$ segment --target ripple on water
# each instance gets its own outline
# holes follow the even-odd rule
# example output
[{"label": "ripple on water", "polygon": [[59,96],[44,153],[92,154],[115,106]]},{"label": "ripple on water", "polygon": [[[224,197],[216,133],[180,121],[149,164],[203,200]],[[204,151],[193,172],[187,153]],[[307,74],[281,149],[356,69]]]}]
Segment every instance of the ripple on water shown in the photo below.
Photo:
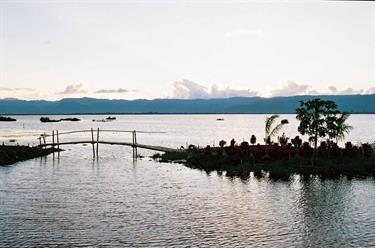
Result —
[{"label": "ripple on water", "polygon": [[[45,159],[36,159],[20,163],[14,166],[0,168],[0,246],[53,246],[62,244],[73,246],[192,246],[207,247],[262,246],[267,247],[304,246],[346,246],[369,247],[375,243],[375,180],[321,180],[314,178],[302,181],[297,176],[286,182],[274,182],[267,179],[258,179],[251,177],[247,180],[233,179],[213,173],[209,175],[199,170],[194,170],[175,164],[159,164],[152,161],[142,160],[135,163],[129,159],[130,151],[122,148],[102,147],[102,157],[94,163],[88,153],[83,150],[77,155],[72,152],[63,153],[59,161],[53,161],[51,155]],[[124,154],[123,159],[117,154]]]}]

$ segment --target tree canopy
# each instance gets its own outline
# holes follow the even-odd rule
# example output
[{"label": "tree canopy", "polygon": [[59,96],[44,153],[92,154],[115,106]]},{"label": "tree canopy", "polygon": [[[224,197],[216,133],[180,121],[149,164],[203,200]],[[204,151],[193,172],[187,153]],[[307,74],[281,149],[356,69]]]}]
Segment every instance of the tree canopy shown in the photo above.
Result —
[{"label": "tree canopy", "polygon": [[316,98],[305,102],[303,101],[300,102],[300,106],[296,110],[297,115],[296,117],[300,122],[298,130],[302,135],[307,135],[311,138],[309,139],[314,141],[314,147],[317,148],[317,142],[319,137],[323,138],[328,136],[328,138],[333,139],[343,139],[346,133],[348,133],[352,127],[346,124],[345,123],[350,114],[344,112],[340,112],[337,108],[337,104],[333,101]]}]

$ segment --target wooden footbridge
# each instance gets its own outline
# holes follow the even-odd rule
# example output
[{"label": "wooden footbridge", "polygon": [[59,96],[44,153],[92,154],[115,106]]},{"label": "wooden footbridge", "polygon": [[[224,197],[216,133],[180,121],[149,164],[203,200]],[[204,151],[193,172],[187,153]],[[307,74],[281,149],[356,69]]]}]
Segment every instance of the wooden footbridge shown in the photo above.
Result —
[{"label": "wooden footbridge", "polygon": [[[83,130],[75,131],[59,132],[58,130],[54,131],[50,134],[45,133],[39,136],[39,143],[38,147],[44,148],[48,147],[60,149],[60,146],[68,145],[83,144],[92,144],[93,158],[98,157],[99,153],[99,144],[128,146],[133,148],[133,158],[138,158],[138,153],[137,148],[141,148],[151,150],[163,152],[168,152],[177,151],[177,149],[167,147],[151,145],[137,143],[137,133],[158,134],[165,133],[163,132],[137,131],[135,130],[131,131],[125,130],[100,130],[98,127],[95,131],[92,127],[91,130]],[[132,133],[132,142],[106,141],[100,139],[100,133]],[[60,137],[63,135],[75,134],[78,133],[91,133],[90,139],[77,141],[66,141],[60,142]],[[50,143],[47,142],[48,137],[51,138]]]}]

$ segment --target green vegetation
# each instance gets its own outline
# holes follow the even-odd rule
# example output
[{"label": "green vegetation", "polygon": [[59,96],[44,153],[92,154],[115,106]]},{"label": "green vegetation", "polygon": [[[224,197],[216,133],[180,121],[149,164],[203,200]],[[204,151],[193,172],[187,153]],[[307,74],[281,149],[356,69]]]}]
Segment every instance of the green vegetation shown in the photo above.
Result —
[{"label": "green vegetation", "polygon": [[266,144],[270,144],[272,143],[272,139],[282,128],[285,124],[289,124],[287,120],[283,120],[275,126],[273,128],[273,126],[275,122],[279,117],[280,116],[275,114],[269,117],[266,117],[265,126],[265,140]]},{"label": "green vegetation", "polygon": [[310,138],[309,140],[314,142],[314,148],[317,149],[318,138],[325,138],[327,135],[329,139],[339,139],[344,140],[345,135],[353,128],[345,123],[347,119],[350,115],[349,113],[343,113],[337,110],[337,105],[333,101],[327,100],[322,100],[317,98],[305,102],[301,100],[300,105],[296,110],[297,115],[296,118],[301,122],[297,130],[303,135],[307,134]]},{"label": "green vegetation", "polygon": [[276,179],[286,179],[294,174],[298,174],[306,176],[313,175],[317,175],[324,177],[334,178],[340,176],[357,177],[375,176],[375,161],[374,148],[368,144],[363,144],[360,146],[352,146],[350,142],[347,143],[345,148],[340,148],[334,143],[328,145],[323,141],[317,150],[317,157],[313,157],[314,149],[306,142],[300,147],[293,147],[290,145],[280,145],[275,143],[271,145],[262,145],[250,146],[243,142],[239,145],[212,148],[208,146],[204,148],[199,148],[192,146],[184,150],[173,152],[167,152],[163,154],[156,154],[152,157],[161,162],[171,162],[182,163],[189,167],[204,170],[208,172],[213,171],[225,171],[227,176],[235,176],[248,177],[251,171],[258,175],[268,172],[270,177]]},{"label": "green vegetation", "polygon": [[[341,176],[354,177],[360,177],[375,176],[375,158],[374,151],[375,145],[363,144],[356,146],[347,141],[344,148],[340,148],[333,140],[343,140],[353,127],[345,123],[350,114],[338,111],[336,103],[326,100],[314,99],[306,102],[302,101],[300,107],[296,109],[297,119],[301,122],[297,130],[303,135],[308,134],[310,142],[314,142],[312,148],[309,142],[303,142],[299,135],[292,139],[283,134],[275,144],[272,139],[288,121],[283,120],[275,126],[275,122],[279,116],[275,115],[266,118],[265,127],[265,145],[256,144],[255,134],[251,136],[250,141],[251,145],[245,141],[238,145],[233,138],[226,147],[227,142],[223,140],[219,142],[219,147],[211,147],[199,148],[191,145],[186,149],[174,152],[169,152],[162,154],[156,154],[152,157],[162,162],[178,162],[183,163],[188,167],[201,169],[208,172],[213,171],[225,172],[229,176],[235,176],[248,177],[252,171],[255,176],[266,174],[275,179],[286,179],[295,173],[305,176],[316,175],[333,178]],[[318,138],[327,138],[318,145]]]}]

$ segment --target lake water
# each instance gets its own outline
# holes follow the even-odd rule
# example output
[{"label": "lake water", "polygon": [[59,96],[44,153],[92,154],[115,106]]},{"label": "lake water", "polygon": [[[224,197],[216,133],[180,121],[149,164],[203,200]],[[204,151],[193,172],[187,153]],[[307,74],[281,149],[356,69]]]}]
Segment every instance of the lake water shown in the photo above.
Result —
[{"label": "lake water", "polygon": [[[373,178],[348,180],[344,178],[335,180],[321,180],[317,178],[303,180],[297,175],[286,181],[271,181],[266,178],[259,179],[252,177],[246,180],[190,169],[178,164],[158,163],[146,158],[133,162],[131,148],[127,147],[104,145],[99,146],[99,159],[92,159],[92,146],[73,145],[65,147],[59,159],[49,156],[18,163],[7,167],[0,167],[0,246],[57,246],[62,244],[68,246],[108,246],[163,247],[167,246],[232,247],[328,247],[372,247],[375,243],[375,182]],[[261,143],[263,132],[265,115],[122,115],[113,122],[92,122],[92,119],[101,119],[107,116],[81,116],[82,122],[40,123],[39,116],[15,116],[19,120],[14,123],[0,122],[0,142],[9,143],[9,139],[16,139],[19,144],[38,144],[37,137],[32,135],[54,130],[78,130],[91,128],[154,131],[164,131],[159,134],[137,134],[139,143],[177,147],[192,143],[197,145],[216,144],[222,139],[229,141],[233,136],[237,141],[248,140],[253,133]],[[348,121],[354,128],[348,137],[354,143],[375,141],[375,115],[352,115]],[[131,134],[121,133],[100,134],[103,141],[131,141]],[[283,131],[289,136],[295,136],[298,123],[293,115],[281,115],[290,121]],[[83,133],[70,136],[61,136],[59,141],[91,139],[91,134]],[[139,149],[141,155],[150,155],[154,152]],[[215,120],[224,117],[224,122]]]}]

